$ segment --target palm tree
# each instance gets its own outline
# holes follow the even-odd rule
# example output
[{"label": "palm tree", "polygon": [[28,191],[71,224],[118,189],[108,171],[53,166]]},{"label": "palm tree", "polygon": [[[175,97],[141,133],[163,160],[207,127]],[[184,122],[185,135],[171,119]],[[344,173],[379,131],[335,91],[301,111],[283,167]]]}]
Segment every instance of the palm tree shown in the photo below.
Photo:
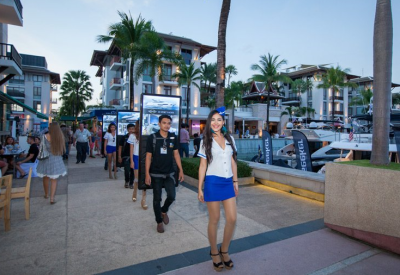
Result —
[{"label": "palm tree", "polygon": [[217,97],[216,102],[217,106],[222,106],[224,102],[225,78],[226,53],[226,32],[228,19],[229,15],[231,0],[222,0],[222,4],[219,22],[218,38],[217,53],[217,71],[216,94]]},{"label": "palm tree", "polygon": [[196,81],[200,81],[201,77],[201,71],[199,68],[195,68],[193,63],[192,63],[188,66],[183,62],[182,62],[179,68],[179,72],[174,73],[172,77],[177,78],[178,84],[181,86],[185,84],[187,88],[186,91],[186,100],[187,104],[186,115],[186,121],[187,125],[189,123],[190,101],[190,96],[191,84],[195,85],[200,90],[200,86],[196,83]]},{"label": "palm tree", "polygon": [[372,145],[371,164],[380,165],[386,165],[390,162],[388,158],[389,152],[389,134],[391,95],[392,67],[393,41],[393,24],[391,6],[391,0],[377,0],[374,28],[373,47],[373,61],[374,59],[373,72],[374,76],[373,85],[375,94],[373,108],[373,129],[374,129]]},{"label": "palm tree", "polygon": [[332,121],[334,120],[335,110],[335,94],[345,87],[353,87],[353,88],[357,87],[357,84],[352,82],[346,82],[346,74],[350,72],[350,69],[347,68],[342,70],[340,66],[335,67],[337,68],[333,67],[328,69],[327,73],[322,76],[322,81],[323,83],[317,85],[317,88],[331,89],[332,91],[332,97],[331,95],[332,101],[332,109],[331,107],[332,113]]},{"label": "palm tree", "polygon": [[135,63],[137,59],[136,54],[134,50],[134,46],[138,44],[143,34],[149,31],[153,30],[151,21],[147,21],[139,15],[139,16],[135,22],[130,13],[129,16],[125,13],[118,11],[121,21],[117,23],[111,24],[108,29],[108,35],[98,35],[96,41],[102,43],[106,43],[112,41],[114,41],[116,45],[121,51],[122,57],[126,60],[130,58],[129,73],[129,83],[130,109],[133,110],[134,106],[134,80],[133,76]]},{"label": "palm tree", "polygon": [[167,48],[163,39],[159,37],[157,33],[153,31],[149,31],[142,36],[139,43],[138,43],[132,48],[135,54],[138,59],[136,68],[135,72],[135,76],[136,82],[143,74],[147,69],[152,79],[152,89],[155,94],[155,80],[157,75],[159,81],[164,81],[164,70],[163,70],[165,62],[170,62],[178,65],[182,58],[179,53],[172,52],[171,50]]},{"label": "palm tree", "polygon": [[91,100],[93,91],[91,82],[90,81],[90,76],[87,75],[85,71],[79,70],[76,71],[72,70],[65,74],[63,78],[63,82],[60,88],[61,90],[60,94],[63,106],[66,111],[71,111],[71,109],[66,105],[72,105],[72,113],[75,117],[75,122],[77,122],[78,113],[86,109],[85,102]]},{"label": "palm tree", "polygon": [[232,131],[231,131],[233,134],[235,122],[235,118],[234,114],[235,110],[235,103],[239,101],[239,106],[243,95],[244,88],[245,90],[244,85],[242,81],[238,81],[236,82],[232,82],[230,86],[226,89],[225,98],[225,105],[228,106],[232,106]]},{"label": "palm tree", "polygon": [[279,82],[289,83],[293,81],[287,76],[279,73],[278,71],[282,65],[287,64],[287,62],[285,59],[281,60],[278,60],[279,56],[280,55],[274,56],[268,53],[268,56],[264,55],[260,57],[260,64],[255,64],[251,65],[251,70],[260,72],[252,76],[252,80],[265,83],[265,88],[267,92],[267,111],[266,130],[269,131],[269,117],[270,97],[270,93],[276,93],[272,86]]},{"label": "palm tree", "polygon": [[[215,63],[203,63],[200,69],[201,71],[201,78],[202,84],[204,81],[204,88],[201,89],[202,97],[205,96],[209,98],[205,101],[208,102],[208,100],[211,95],[210,93],[211,89],[211,85],[212,83],[216,84],[216,72],[217,64]],[[207,106],[211,108],[208,103],[207,102]],[[215,97],[215,93],[213,96]]]},{"label": "palm tree", "polygon": [[363,106],[364,108],[364,113],[366,113],[366,107],[369,106],[370,101],[373,96],[373,93],[370,88],[366,90],[362,89],[359,91],[359,95],[361,95],[357,97],[353,97],[349,104],[349,106]]},{"label": "palm tree", "polygon": [[392,103],[393,107],[395,105],[399,105],[400,103],[400,93],[392,93]]},{"label": "palm tree", "polygon": [[229,74],[228,75],[228,83],[227,87],[229,87],[230,83],[230,79],[232,75],[237,75],[238,73],[238,72],[235,66],[233,65],[228,65],[225,69],[225,73]]}]

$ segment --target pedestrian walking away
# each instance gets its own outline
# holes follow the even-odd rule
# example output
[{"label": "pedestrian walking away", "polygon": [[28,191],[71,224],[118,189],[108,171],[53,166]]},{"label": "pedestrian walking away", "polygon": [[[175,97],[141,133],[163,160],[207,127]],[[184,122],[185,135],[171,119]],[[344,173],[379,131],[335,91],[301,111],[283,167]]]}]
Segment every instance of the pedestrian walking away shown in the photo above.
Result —
[{"label": "pedestrian walking away", "polygon": [[188,158],[189,156],[189,146],[190,138],[189,133],[186,128],[188,128],[188,125],[184,123],[181,124],[180,137],[180,147],[179,149],[180,157],[183,158],[183,153],[185,153],[185,157]]},{"label": "pedestrian walking away", "polygon": [[[171,127],[172,118],[167,115],[161,115],[158,123],[160,130],[156,133],[149,136],[147,141],[146,148],[145,173],[145,184],[153,187],[153,206],[155,217],[157,224],[157,232],[162,233],[164,232],[164,228],[163,223],[167,225],[169,222],[169,218],[167,213],[176,196],[175,187],[175,174],[173,162],[174,158],[179,171],[178,181],[183,181],[184,179],[180,156],[178,150],[177,139],[175,134],[168,132]],[[167,198],[161,208],[162,192],[162,188],[164,186],[167,194]]]},{"label": "pedestrian walking away", "polygon": [[50,204],[55,204],[56,202],[54,198],[56,190],[58,178],[67,174],[66,168],[63,161],[62,156],[66,152],[64,136],[57,122],[52,122],[49,128],[49,132],[43,136],[41,140],[49,153],[49,157],[45,159],[41,159],[37,167],[37,175],[43,178],[44,198],[47,199],[48,197],[49,185],[49,181],[51,181],[50,192]]},{"label": "pedestrian walking away", "polygon": [[68,159],[69,151],[69,142],[71,138],[71,133],[69,129],[69,128],[66,127],[66,124],[61,124],[61,130],[64,136],[65,143],[66,149],[66,151],[64,155],[63,154],[63,159]]},{"label": "pedestrian walking away", "polygon": [[[201,203],[206,202],[209,215],[208,230],[208,237],[210,245],[210,255],[213,262],[213,266],[216,271],[221,271],[223,268],[230,269],[234,266],[233,262],[230,258],[228,251],[235,227],[237,215],[236,202],[236,197],[238,194],[238,186],[236,148],[233,137],[228,134],[224,124],[225,107],[220,107],[209,114],[203,134],[203,138],[198,155],[200,158],[198,192],[198,199]],[[224,208],[226,221],[224,231],[223,240],[219,251],[217,245],[217,232],[220,215],[220,207],[221,201]],[[203,189],[203,181],[204,183],[204,192]]]},{"label": "pedestrian walking away", "polygon": [[91,136],[90,132],[86,129],[84,129],[84,123],[80,121],[79,126],[79,127],[75,132],[73,137],[74,137],[73,145],[76,146],[77,154],[77,159],[76,164],[81,163],[79,162],[85,163],[86,157],[87,156],[88,140],[91,144],[90,136],[91,138]]},{"label": "pedestrian walking away", "polygon": [[108,164],[109,178],[112,179],[112,174],[111,165],[113,165],[114,171],[114,179],[117,179],[117,173],[116,152],[116,141],[117,137],[116,130],[116,126],[114,123],[110,123],[108,127],[107,133],[105,134],[104,139],[105,139],[104,146],[104,150],[107,154]]},{"label": "pedestrian walking away", "polygon": [[[130,158],[129,165],[130,163],[130,168],[134,170],[134,190],[132,195],[132,199],[135,203],[137,199],[138,180],[139,178],[138,174],[139,164],[139,151],[140,129],[140,120],[137,120],[133,133],[129,136],[128,142],[130,145],[130,150],[129,154]],[[148,206],[146,204],[146,190],[142,190],[142,194],[141,205],[144,210],[147,210]]]},{"label": "pedestrian walking away", "polygon": [[134,174],[134,170],[131,168],[130,161],[130,145],[128,142],[128,140],[131,134],[133,134],[135,127],[135,125],[131,123],[127,125],[127,129],[128,133],[122,137],[119,138],[118,143],[118,161],[119,167],[124,167],[125,184],[124,187],[133,189]]}]

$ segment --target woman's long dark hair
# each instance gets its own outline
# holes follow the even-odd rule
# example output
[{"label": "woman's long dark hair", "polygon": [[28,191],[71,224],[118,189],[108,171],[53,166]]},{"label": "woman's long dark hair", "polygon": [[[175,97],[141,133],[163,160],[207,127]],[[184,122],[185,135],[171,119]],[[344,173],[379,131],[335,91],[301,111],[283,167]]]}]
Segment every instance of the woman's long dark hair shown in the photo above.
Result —
[{"label": "woman's long dark hair", "polygon": [[[213,134],[211,130],[211,120],[214,115],[220,113],[216,110],[210,112],[207,119],[205,128],[203,132],[203,148],[205,148],[205,152],[208,164],[209,164],[213,161],[212,150]],[[231,137],[229,133],[226,132],[224,135],[225,139],[229,142],[232,148],[233,152],[233,157],[236,163],[237,159],[237,153]]]},{"label": "woman's long dark hair", "polygon": [[137,140],[139,141],[140,131],[140,119],[138,119],[135,125],[134,132],[133,132]]}]

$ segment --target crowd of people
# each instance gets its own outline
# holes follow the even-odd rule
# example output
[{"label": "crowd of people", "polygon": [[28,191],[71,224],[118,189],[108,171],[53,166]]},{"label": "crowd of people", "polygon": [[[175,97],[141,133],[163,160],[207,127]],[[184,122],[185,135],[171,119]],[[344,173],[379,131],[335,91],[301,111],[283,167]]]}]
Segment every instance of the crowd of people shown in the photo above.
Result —
[{"label": "crowd of people", "polygon": [[[103,137],[101,130],[97,131],[95,126],[90,128],[81,121],[75,133],[64,124],[51,123],[47,132],[40,137],[28,136],[28,141],[30,148],[27,154],[19,156],[14,163],[9,159],[0,160],[0,168],[6,170],[13,164],[20,173],[22,178],[26,177],[25,171],[19,166],[23,163],[35,161],[42,149],[48,152],[48,157],[40,158],[37,168],[37,175],[43,178],[44,198],[50,198],[50,203],[54,205],[58,178],[67,174],[65,163],[68,159],[72,144],[77,149],[76,164],[84,164],[87,156],[95,158],[94,151],[105,160],[104,169],[109,171],[109,179],[117,180],[118,167],[124,167],[124,187],[133,189],[132,202],[138,201],[138,190],[141,189],[141,207],[145,210],[149,209],[146,203],[146,193],[149,189],[153,189],[153,208],[157,232],[163,233],[170,220],[168,214],[170,207],[175,202],[177,181],[184,181],[184,173],[181,162],[182,156],[189,157],[189,145],[190,139],[187,124],[182,124],[179,137],[169,131],[171,127],[172,119],[169,115],[160,115],[159,120],[159,131],[148,136],[145,146],[144,169],[144,182],[139,181],[139,170],[140,121],[127,125],[127,134],[118,139],[115,123],[111,123]],[[206,125],[201,137],[196,133],[194,137],[194,157],[200,158],[198,189],[198,201],[207,204],[209,221],[208,226],[208,237],[210,245],[210,254],[214,269],[220,272],[223,268],[230,269],[234,266],[228,252],[235,228],[237,212],[236,207],[236,198],[239,191],[238,186],[236,148],[234,139],[227,131],[224,125],[225,108],[220,108],[211,112],[207,119]],[[217,248],[217,230],[220,217],[220,211],[221,201],[225,212],[226,222],[221,246]],[[5,145],[14,145],[15,140],[10,136],[6,141]],[[162,204],[162,189],[166,190],[166,198]],[[4,146],[0,146],[0,156]]]}]

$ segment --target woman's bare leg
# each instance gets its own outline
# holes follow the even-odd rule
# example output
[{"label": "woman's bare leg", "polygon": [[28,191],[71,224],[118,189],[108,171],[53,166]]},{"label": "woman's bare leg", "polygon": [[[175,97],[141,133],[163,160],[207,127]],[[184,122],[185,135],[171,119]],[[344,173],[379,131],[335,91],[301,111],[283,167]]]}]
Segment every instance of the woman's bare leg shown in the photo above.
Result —
[{"label": "woman's bare leg", "polygon": [[114,170],[114,179],[117,179],[117,170],[118,172],[117,168],[116,157],[116,152],[113,152],[112,154],[112,158]]},{"label": "woman's bare leg", "polygon": [[[222,202],[224,207],[226,222],[224,230],[223,243],[222,241],[221,250],[223,252],[228,252],[230,243],[232,239],[234,233],[237,217],[236,198],[234,197],[229,199]],[[229,254],[223,254],[224,259],[223,260],[228,262],[230,258]]]},{"label": "woman's bare leg", "polygon": [[50,202],[54,202],[54,198],[57,186],[57,179],[51,179],[50,195]]},{"label": "woman's bare leg", "polygon": [[[220,203],[219,201],[217,202],[207,202],[207,206],[209,215],[208,232],[208,237],[211,249],[211,254],[218,254],[217,241],[217,233],[218,225],[220,217]],[[220,262],[219,256],[215,256],[214,258],[213,256],[213,262],[217,263]]]},{"label": "woman's bare leg", "polygon": [[45,194],[44,197],[46,198],[48,197],[49,187],[49,178],[45,176],[44,178],[43,176],[43,180],[44,194]]},{"label": "woman's bare leg", "polygon": [[112,161],[112,154],[108,154],[107,152],[108,164],[109,178],[112,179],[112,167],[111,169],[112,165],[111,167]]}]

